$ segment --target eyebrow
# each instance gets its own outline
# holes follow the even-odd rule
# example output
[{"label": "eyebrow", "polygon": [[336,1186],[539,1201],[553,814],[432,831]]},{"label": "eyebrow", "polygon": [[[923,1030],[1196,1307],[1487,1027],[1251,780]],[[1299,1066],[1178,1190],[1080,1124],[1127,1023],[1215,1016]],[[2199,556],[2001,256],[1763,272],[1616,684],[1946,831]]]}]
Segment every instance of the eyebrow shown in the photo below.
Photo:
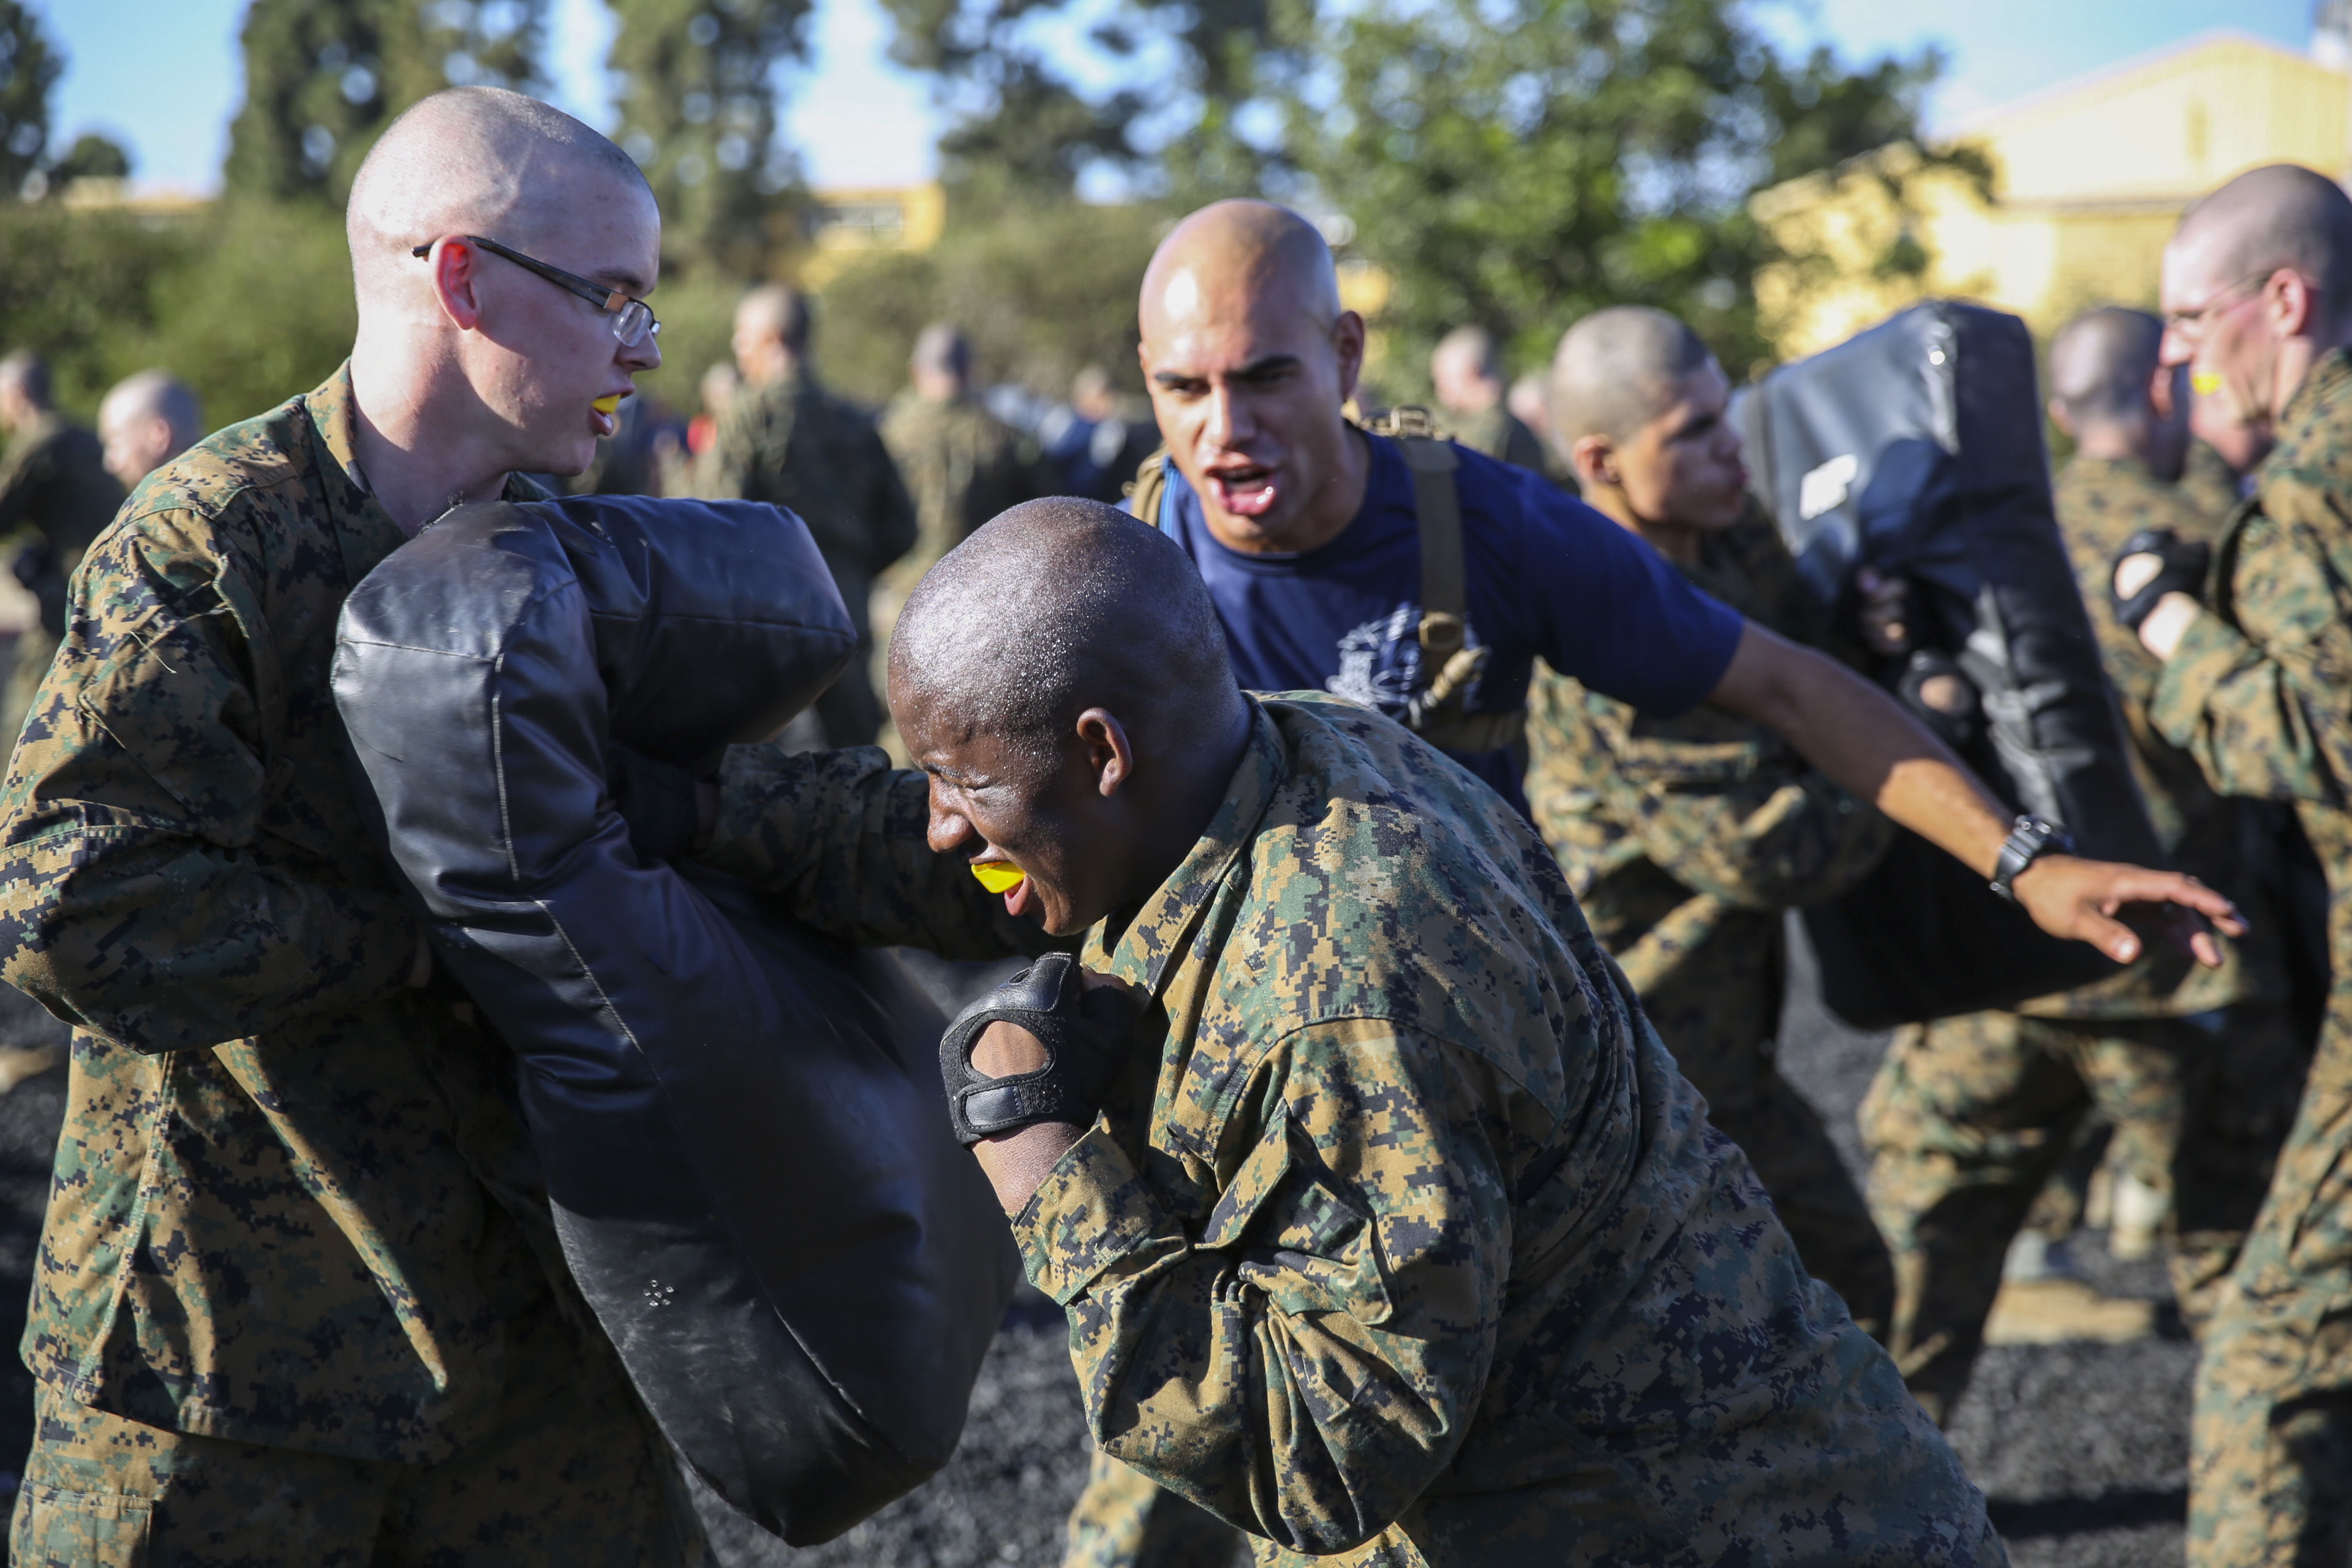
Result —
[{"label": "eyebrow", "polygon": [[[1272,355],[1251,363],[1232,373],[1230,379],[1241,380],[1255,378],[1280,371],[1297,368],[1303,362],[1297,355],[1284,353]],[[1163,385],[1172,385],[1180,383],[1207,380],[1210,376],[1172,371],[1156,372],[1153,377],[1155,383]]]},{"label": "eyebrow", "polygon": [[609,268],[584,274],[593,281],[608,285],[634,298],[651,291],[637,275],[624,269]]}]

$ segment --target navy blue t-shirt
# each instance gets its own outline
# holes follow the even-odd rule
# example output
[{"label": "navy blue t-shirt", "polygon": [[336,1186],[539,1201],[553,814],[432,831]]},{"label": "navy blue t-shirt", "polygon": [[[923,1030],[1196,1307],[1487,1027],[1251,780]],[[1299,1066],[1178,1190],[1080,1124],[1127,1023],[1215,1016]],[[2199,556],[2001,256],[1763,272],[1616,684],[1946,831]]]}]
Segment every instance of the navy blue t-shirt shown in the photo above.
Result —
[{"label": "navy blue t-shirt", "polygon": [[[1536,656],[1595,690],[1656,715],[1678,714],[1702,700],[1721,680],[1740,636],[1741,616],[1699,591],[1643,541],[1539,476],[1460,447],[1455,479],[1465,544],[1467,645],[1494,649],[1465,706],[1468,712],[1508,712],[1524,705]],[[1239,684],[1251,690],[1325,689],[1402,718],[1421,680],[1420,543],[1411,473],[1394,442],[1368,437],[1372,458],[1364,502],[1350,525],[1331,542],[1304,553],[1250,554],[1229,550],[1210,534],[1199,499],[1171,461],[1158,525],[1192,556],[1221,616]],[[1458,757],[1524,813],[1527,809],[1517,756],[1507,750]]]}]

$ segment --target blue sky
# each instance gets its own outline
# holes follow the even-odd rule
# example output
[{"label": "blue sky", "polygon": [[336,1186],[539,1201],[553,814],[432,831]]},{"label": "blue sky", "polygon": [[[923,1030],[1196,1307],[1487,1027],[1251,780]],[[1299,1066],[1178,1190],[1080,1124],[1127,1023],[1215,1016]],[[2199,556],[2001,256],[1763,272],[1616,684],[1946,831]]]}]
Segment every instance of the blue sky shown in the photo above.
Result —
[{"label": "blue sky", "polygon": [[[2230,28],[2299,47],[2307,40],[2311,0],[1970,0],[1966,5],[1910,0],[1814,0],[1774,14],[1773,29],[1790,44],[1826,40],[1853,58],[1940,43],[1951,64],[1930,110],[1933,122],[1947,123],[2081,74],[2215,28]],[[69,57],[58,95],[58,128],[67,136],[100,129],[131,147],[142,184],[199,192],[215,187],[229,119],[242,96],[236,37],[246,0],[31,0]],[[878,0],[818,0],[814,64],[788,74],[785,134],[816,185],[898,184],[929,175],[939,118],[922,81],[887,64],[887,27]],[[551,0],[551,67],[558,103],[594,123],[609,122],[602,64],[611,27],[601,0]]]}]

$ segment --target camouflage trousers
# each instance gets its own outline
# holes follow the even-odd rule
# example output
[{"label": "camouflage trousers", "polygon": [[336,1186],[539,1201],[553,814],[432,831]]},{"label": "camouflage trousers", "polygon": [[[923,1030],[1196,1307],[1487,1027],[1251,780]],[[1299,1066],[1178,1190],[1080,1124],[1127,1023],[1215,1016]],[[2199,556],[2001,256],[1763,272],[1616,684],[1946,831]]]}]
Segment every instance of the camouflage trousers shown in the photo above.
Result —
[{"label": "camouflage trousers", "polygon": [[2257,1212],[2289,1113],[2279,1083],[2299,1066],[2300,1053],[2282,1009],[2234,1009],[2218,1030],[2187,1019],[2068,1020],[1986,1012],[1899,1031],[1860,1111],[1872,1158],[1870,1204],[1894,1256],[1897,1292],[1887,1343],[1914,1394],[1940,1422],[1966,1389],[2010,1247],[2088,1114],[2101,1114],[2115,1129],[2111,1157],[2119,1169],[2172,1200],[2166,1227],[2169,1272],[2185,1319],[2202,1323]]},{"label": "camouflage trousers", "polygon": [[1069,1519],[1063,1568],[1233,1568],[1244,1557],[1244,1533],[1108,1456],[1098,1452],[1093,1456],[1087,1487]]},{"label": "camouflage trousers", "polygon": [[11,1522],[10,1561],[19,1568],[644,1568],[706,1563],[700,1527],[666,1447],[627,1388],[610,1352],[583,1358],[578,1337],[546,1300],[509,1328],[506,1393],[490,1436],[438,1465],[363,1460],[256,1445],[152,1427],[78,1405],[45,1384],[36,1392],[36,1440]]},{"label": "camouflage trousers", "polygon": [[2332,986],[2319,1043],[2265,1202],[2202,1342],[2192,1426],[2188,1560],[2192,1568],[2285,1568],[2352,1561],[2352,813],[2303,805],[2298,812],[2329,879],[2328,928]]}]

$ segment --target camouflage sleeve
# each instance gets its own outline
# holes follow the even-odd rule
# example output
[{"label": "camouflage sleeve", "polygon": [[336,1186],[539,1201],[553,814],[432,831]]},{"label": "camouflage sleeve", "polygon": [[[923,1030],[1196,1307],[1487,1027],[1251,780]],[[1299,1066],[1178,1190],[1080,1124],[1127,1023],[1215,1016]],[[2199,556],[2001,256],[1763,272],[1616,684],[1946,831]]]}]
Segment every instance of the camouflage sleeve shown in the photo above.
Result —
[{"label": "camouflage sleeve", "polygon": [[1089,1426],[1100,1449],[1240,1527],[1310,1555],[1346,1552],[1389,1526],[1448,1463],[1485,1391],[1509,1270],[1511,1222],[1504,1163],[1476,1110],[1492,1099],[1491,1069],[1471,1053],[1402,1032],[1386,1020],[1343,1019],[1314,1025],[1279,1042],[1254,1074],[1220,1145],[1239,1148],[1239,1164],[1212,1213],[1190,1222],[1164,1208],[1108,1126],[1098,1124],[1064,1156],[1014,1223],[1030,1278],[1066,1308]]},{"label": "camouflage sleeve", "polygon": [[2352,786],[2352,716],[2345,695],[2352,689],[2352,588],[2336,576],[2324,552],[2302,549],[2294,531],[2261,516],[2248,519],[2232,576],[2233,595],[2242,620],[2258,620],[2259,641],[2210,611],[2196,617],[2163,669],[2147,713],[2158,732],[2194,754],[2217,793],[2339,804]]},{"label": "camouflage sleeve", "polygon": [[417,927],[394,890],[309,884],[255,861],[273,787],[269,731],[285,718],[271,708],[269,634],[249,580],[204,541],[212,525],[184,514],[163,514],[114,532],[76,579],[75,623],[37,696],[0,801],[0,975],[59,1016],[145,1052],[206,1047],[273,1031],[305,1015],[356,1008],[387,996],[404,982],[416,950]]},{"label": "camouflage sleeve", "polygon": [[921,772],[891,770],[887,753],[877,746],[791,755],[763,745],[731,748],[723,769],[719,819],[698,859],[785,901],[797,919],[858,945],[912,945],[950,959],[992,959],[1064,947],[1031,922],[1005,914],[1002,899],[985,892],[959,857],[934,853],[927,844],[928,784]]}]

